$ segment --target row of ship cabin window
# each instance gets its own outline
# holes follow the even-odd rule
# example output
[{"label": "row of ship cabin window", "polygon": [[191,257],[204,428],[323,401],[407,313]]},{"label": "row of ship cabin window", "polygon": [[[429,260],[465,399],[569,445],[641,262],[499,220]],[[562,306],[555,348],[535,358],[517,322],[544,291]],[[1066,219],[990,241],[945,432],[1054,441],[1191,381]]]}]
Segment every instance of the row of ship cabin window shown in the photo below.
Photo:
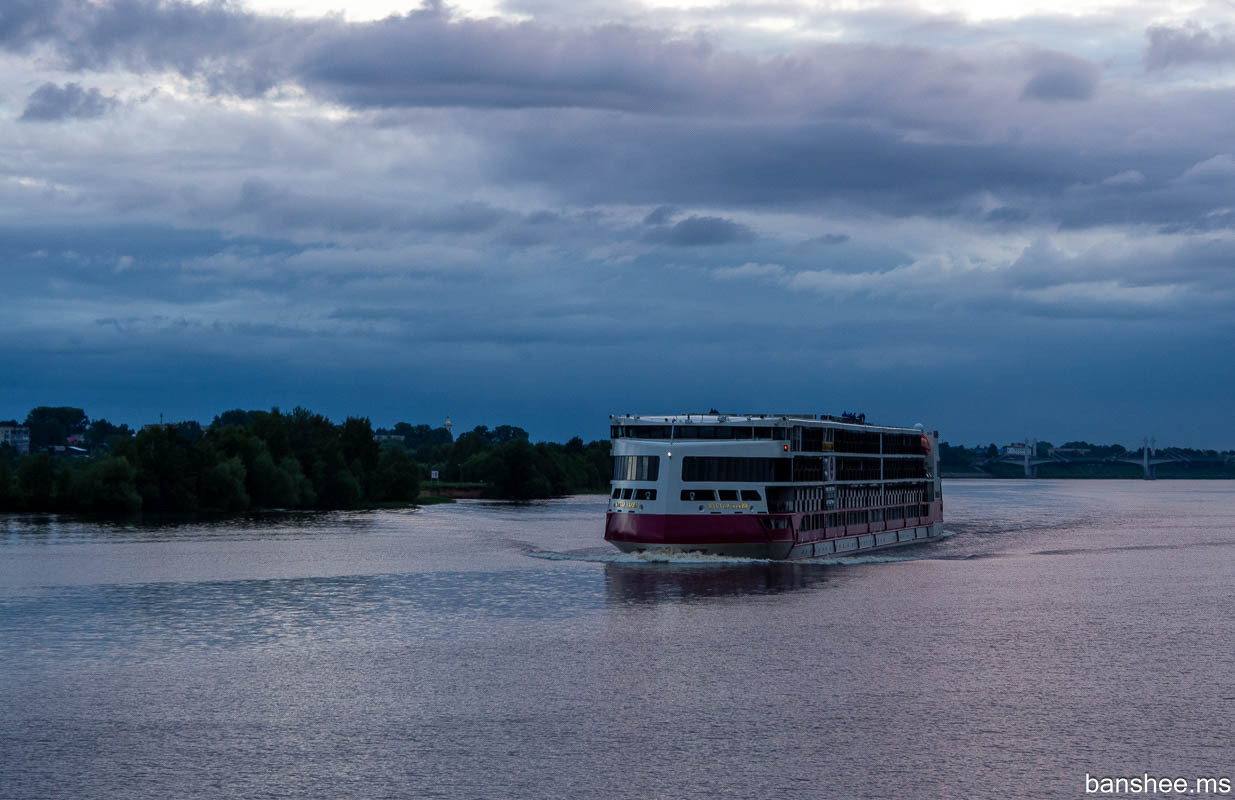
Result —
[{"label": "row of ship cabin window", "polygon": [[[681,490],[681,501],[714,501],[718,499],[722,501],[749,501],[758,502],[763,499],[757,490],[737,490],[723,489],[716,491],[708,489]],[[657,500],[657,489],[614,488],[612,494],[612,499]]]},{"label": "row of ship cabin window", "polygon": [[910,505],[865,511],[834,512],[823,514],[806,514],[802,518],[799,530],[808,530],[858,524],[896,521],[929,516],[930,510],[929,505]]}]

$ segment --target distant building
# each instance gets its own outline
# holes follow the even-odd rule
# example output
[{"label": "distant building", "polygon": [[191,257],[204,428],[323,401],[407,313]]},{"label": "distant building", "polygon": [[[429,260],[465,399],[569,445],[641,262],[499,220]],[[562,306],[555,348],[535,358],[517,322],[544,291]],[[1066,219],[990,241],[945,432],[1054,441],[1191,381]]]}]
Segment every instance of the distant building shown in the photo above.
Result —
[{"label": "distant building", "polygon": [[30,447],[30,429],[25,426],[17,426],[7,425],[5,426],[0,426],[0,445],[7,444],[13,447],[20,454],[28,454]]},{"label": "distant building", "polygon": [[1092,451],[1088,448],[1059,447],[1050,449],[1049,454],[1053,457],[1074,458],[1089,455]]},{"label": "distant building", "polygon": [[1022,443],[1012,443],[1003,448],[1003,454],[1010,456],[1018,456],[1022,457],[1028,455],[1033,455],[1032,449],[1028,444]]},{"label": "distant building", "polygon": [[398,434],[376,433],[372,436],[375,441],[403,441],[404,437]]}]

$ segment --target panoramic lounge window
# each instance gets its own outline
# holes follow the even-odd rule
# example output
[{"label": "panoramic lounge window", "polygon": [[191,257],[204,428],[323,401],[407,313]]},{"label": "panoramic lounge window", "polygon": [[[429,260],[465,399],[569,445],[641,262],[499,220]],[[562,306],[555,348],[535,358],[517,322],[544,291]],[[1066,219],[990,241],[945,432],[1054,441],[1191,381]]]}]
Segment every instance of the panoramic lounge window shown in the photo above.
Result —
[{"label": "panoramic lounge window", "polygon": [[613,461],[613,480],[650,481],[657,481],[659,474],[659,456],[614,456]]},{"label": "panoramic lounge window", "polygon": [[715,500],[715,494],[713,490],[707,489],[689,489],[681,491],[681,500],[686,501],[710,501]]},{"label": "panoramic lounge window", "polygon": [[661,425],[643,425],[639,426],[626,426],[625,433],[628,438],[645,439],[657,439],[668,440],[670,437],[671,426]]},{"label": "panoramic lounge window", "polygon": [[692,482],[697,481],[720,482],[789,482],[791,459],[783,458],[698,457],[684,457],[682,461],[682,480]]}]

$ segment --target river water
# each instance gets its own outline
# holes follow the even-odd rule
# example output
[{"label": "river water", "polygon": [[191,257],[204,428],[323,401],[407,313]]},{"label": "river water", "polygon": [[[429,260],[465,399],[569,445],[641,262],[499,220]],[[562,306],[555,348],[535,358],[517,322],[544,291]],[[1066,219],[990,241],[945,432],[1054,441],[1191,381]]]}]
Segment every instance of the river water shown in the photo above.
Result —
[{"label": "river water", "polygon": [[605,498],[586,496],[526,505],[466,502],[414,511],[280,515],[212,523],[132,525],[24,515],[0,516],[0,798],[306,797],[311,798],[1074,797],[1088,775],[1235,776],[1235,486],[1226,482],[945,481],[946,540],[864,559],[788,564],[682,557],[655,562],[618,554],[601,541]]}]

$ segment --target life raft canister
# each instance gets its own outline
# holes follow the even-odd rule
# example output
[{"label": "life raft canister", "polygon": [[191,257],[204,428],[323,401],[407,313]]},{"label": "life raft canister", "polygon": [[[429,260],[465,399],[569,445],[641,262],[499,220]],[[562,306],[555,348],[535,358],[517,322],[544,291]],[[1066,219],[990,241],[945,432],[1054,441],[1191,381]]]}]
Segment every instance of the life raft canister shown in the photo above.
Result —
[{"label": "life raft canister", "polygon": [[924,453],[929,455],[931,451],[931,444],[930,440],[924,432],[921,437],[921,445]]}]

